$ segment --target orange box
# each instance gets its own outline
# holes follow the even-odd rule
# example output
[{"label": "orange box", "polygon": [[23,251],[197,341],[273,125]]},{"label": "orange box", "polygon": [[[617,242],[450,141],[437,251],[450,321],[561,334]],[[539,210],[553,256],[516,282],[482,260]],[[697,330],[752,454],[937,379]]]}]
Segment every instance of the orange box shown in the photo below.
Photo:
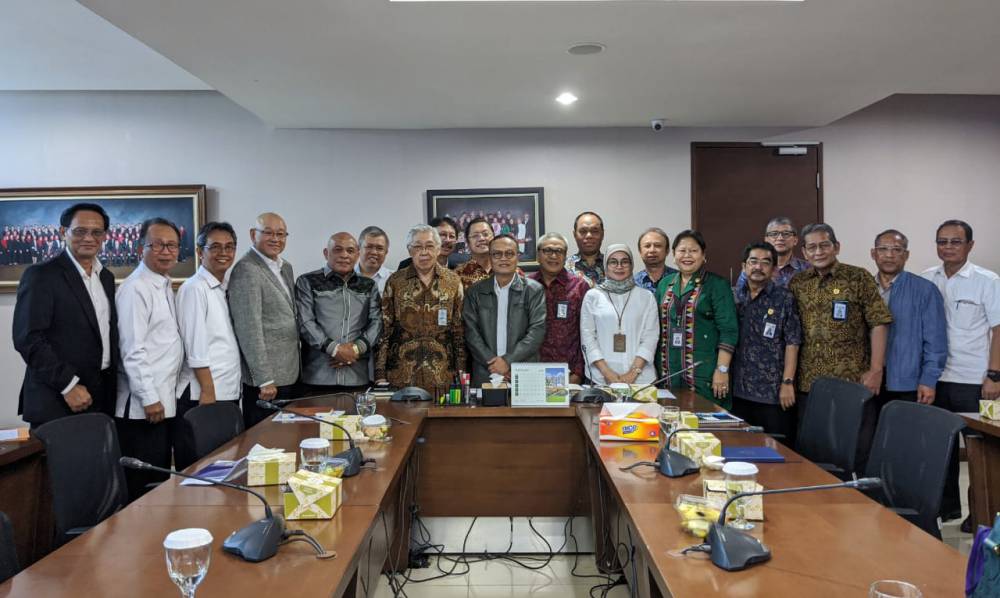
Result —
[{"label": "orange box", "polygon": [[657,417],[660,407],[655,404],[631,403],[607,403],[603,405],[599,420],[599,436],[601,440],[644,441],[658,442],[660,436],[660,425]]}]

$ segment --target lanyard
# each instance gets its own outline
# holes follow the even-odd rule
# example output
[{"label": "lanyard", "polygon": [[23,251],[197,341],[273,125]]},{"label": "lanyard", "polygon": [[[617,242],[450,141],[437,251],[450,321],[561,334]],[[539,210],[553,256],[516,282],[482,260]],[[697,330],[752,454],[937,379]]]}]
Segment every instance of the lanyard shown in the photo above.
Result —
[{"label": "lanyard", "polygon": [[634,289],[630,289],[627,295],[621,311],[619,313],[617,306],[608,291],[601,289],[606,295],[614,310],[615,311],[618,323],[618,331],[621,332],[622,328],[622,322],[625,311]]}]

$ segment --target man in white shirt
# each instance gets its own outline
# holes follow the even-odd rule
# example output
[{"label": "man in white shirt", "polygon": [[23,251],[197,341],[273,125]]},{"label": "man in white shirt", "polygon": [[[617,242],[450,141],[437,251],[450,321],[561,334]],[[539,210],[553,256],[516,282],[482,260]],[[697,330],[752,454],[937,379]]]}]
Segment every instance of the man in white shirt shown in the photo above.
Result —
[{"label": "man in white shirt", "polygon": [[[116,296],[122,367],[119,372],[117,404],[115,412],[122,455],[138,458],[159,467],[170,468],[173,449],[183,453],[185,449],[179,446],[179,428],[176,424],[190,400],[186,400],[188,383],[183,368],[184,350],[175,314],[175,300],[168,272],[177,264],[181,236],[175,224],[161,218],[153,218],[142,223],[140,241],[143,247],[142,262],[122,284]],[[167,475],[154,472],[126,470],[130,498],[134,500],[145,492],[147,484],[165,479]]]},{"label": "man in white shirt", "polygon": [[[942,261],[941,265],[927,270],[921,275],[936,285],[944,298],[948,333],[948,359],[936,389],[935,405],[956,412],[978,412],[978,402],[981,398],[990,400],[1000,398],[1000,277],[995,273],[969,262],[968,257],[974,245],[972,227],[960,220],[948,220],[939,226],[936,235],[937,254]],[[958,450],[953,453],[952,463],[942,499],[941,516],[944,521],[960,517],[961,509],[958,482]]]},{"label": "man in white shirt", "polygon": [[186,354],[186,362],[193,375],[191,382],[191,400],[203,405],[221,401],[238,401],[241,396],[241,375],[239,349],[233,328],[226,296],[229,267],[233,264],[237,245],[235,230],[227,222],[209,222],[203,226],[196,239],[196,248],[201,264],[196,274],[183,283],[177,293],[177,319]]},{"label": "man in white shirt", "polygon": [[384,292],[386,282],[393,271],[384,266],[390,243],[387,235],[384,230],[376,226],[368,226],[362,230],[358,237],[360,244],[359,260],[354,268],[357,273],[375,281],[380,295]]}]

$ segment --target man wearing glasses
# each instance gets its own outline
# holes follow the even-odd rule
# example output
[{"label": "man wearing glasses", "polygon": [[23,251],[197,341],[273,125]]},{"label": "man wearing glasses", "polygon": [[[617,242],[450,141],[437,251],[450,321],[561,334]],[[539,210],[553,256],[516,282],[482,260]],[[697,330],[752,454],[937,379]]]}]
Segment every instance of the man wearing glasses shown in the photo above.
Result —
[{"label": "man wearing glasses", "polygon": [[591,285],[588,279],[565,268],[565,262],[568,246],[567,240],[559,233],[551,232],[542,235],[537,244],[537,253],[540,266],[538,271],[527,276],[544,285],[546,301],[546,326],[544,339],[539,350],[539,360],[543,362],[568,363],[570,383],[581,384],[584,376],[584,365],[580,334],[580,317],[583,300]]},{"label": "man wearing glasses", "polygon": [[871,254],[878,271],[875,277],[880,294],[892,313],[893,323],[888,332],[884,385],[874,402],[878,411],[891,400],[906,400],[929,404],[935,401],[935,388],[944,368],[948,350],[946,320],[942,296],[932,283],[904,270],[909,256],[907,236],[897,230],[889,229],[876,236]]},{"label": "man wearing glasses", "polygon": [[[816,223],[802,228],[803,253],[810,263],[811,268],[793,277],[788,286],[795,296],[803,326],[803,344],[800,351],[797,385],[800,420],[805,410],[803,404],[814,381],[819,377],[828,376],[861,383],[875,395],[880,392],[884,368],[888,325],[892,322],[892,315],[880,295],[872,275],[862,268],[840,263],[837,258],[840,248],[834,230],[828,224]],[[865,417],[861,438],[869,438],[875,420],[873,412]],[[867,459],[868,447],[859,442],[857,468],[862,471]]]},{"label": "man wearing glasses", "polygon": [[485,218],[474,218],[467,223],[464,231],[467,246],[470,252],[469,260],[454,270],[461,280],[465,291],[475,284],[490,277],[492,265],[490,257],[490,244],[494,237],[493,229]]},{"label": "man wearing glasses", "polygon": [[[771,244],[776,250],[778,259],[772,270],[772,280],[778,285],[787,288],[792,276],[809,268],[809,262],[794,255],[794,250],[798,244],[798,236],[793,223],[789,218],[781,216],[773,218],[767,224],[764,237],[764,241]],[[746,273],[742,270],[736,284],[736,289],[744,289],[747,284]]]},{"label": "man wearing glasses", "polygon": [[488,245],[493,275],[468,288],[463,305],[463,319],[465,323],[465,337],[472,363],[472,386],[479,386],[489,381],[492,373],[510,380],[510,367],[513,363],[538,361],[540,347],[545,336],[546,310],[545,292],[542,285],[517,273],[519,253],[517,240],[511,234],[496,236]]},{"label": "man wearing glasses", "polygon": [[282,217],[274,213],[264,213],[258,217],[254,227],[250,229],[251,248],[234,266],[230,276],[228,299],[234,329],[242,355],[243,411],[245,426],[249,428],[267,417],[270,413],[256,406],[257,399],[271,400],[292,398],[295,393],[300,370],[300,356],[296,306],[293,295],[294,281],[292,265],[280,257],[285,248],[288,235],[286,224]]},{"label": "man wearing glasses", "polygon": [[103,208],[97,204],[79,203],[61,213],[59,234],[67,248],[51,260],[28,268],[20,279],[13,318],[13,346],[23,356],[26,366],[17,412],[33,427],[74,413],[101,412],[111,415],[114,409],[118,339],[114,275],[97,259],[111,223]]},{"label": "man wearing glasses", "polygon": [[[173,451],[181,455],[189,454],[190,449],[181,443],[180,428],[176,423],[191,404],[188,398],[188,374],[184,367],[184,348],[177,321],[174,295],[169,274],[177,263],[180,246],[180,233],[175,224],[162,218],[151,218],[142,224],[139,236],[143,249],[142,262],[123,282],[116,296],[122,370],[119,374],[115,415],[122,455],[142,460],[162,468],[170,468]],[[167,475],[156,472],[128,470],[126,476],[130,498],[134,499],[146,492],[148,484],[166,479]]]},{"label": "man wearing glasses", "polygon": [[393,271],[383,266],[389,250],[389,238],[384,230],[376,226],[368,226],[363,229],[358,237],[360,244],[359,259],[354,269],[356,273],[374,280],[380,294],[384,292],[386,282]]},{"label": "man wearing glasses", "polygon": [[[196,239],[196,251],[201,263],[196,274],[183,283],[177,293],[177,319],[185,349],[187,365],[192,372],[190,401],[200,405],[210,404],[218,401],[239,401],[241,394],[241,368],[238,345],[232,323],[226,296],[229,280],[229,270],[234,262],[237,248],[236,233],[230,224],[225,222],[209,222],[202,227]],[[178,467],[186,465],[182,461]]]},{"label": "man wearing glasses", "polygon": [[[962,220],[947,220],[938,227],[936,235],[937,254],[943,264],[924,271],[922,275],[936,286],[944,298],[947,319],[948,353],[946,364],[937,384],[935,405],[955,412],[978,412],[979,399],[995,400],[1000,397],[1000,277],[995,273],[973,264],[968,259],[974,245],[972,227]],[[961,513],[958,484],[958,451],[954,451],[942,501],[941,514],[943,520],[956,519]],[[971,519],[962,525],[971,531]]]}]

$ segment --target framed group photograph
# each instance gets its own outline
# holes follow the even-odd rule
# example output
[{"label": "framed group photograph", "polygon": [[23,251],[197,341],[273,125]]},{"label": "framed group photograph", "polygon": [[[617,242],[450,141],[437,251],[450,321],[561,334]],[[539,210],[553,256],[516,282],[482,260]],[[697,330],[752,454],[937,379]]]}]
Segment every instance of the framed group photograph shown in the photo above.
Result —
[{"label": "framed group photograph", "polygon": [[140,262],[143,249],[138,238],[142,221],[154,217],[166,218],[177,225],[181,233],[178,263],[170,275],[177,283],[195,274],[199,264],[195,248],[195,238],[204,220],[205,185],[181,186],[90,187],[0,189],[0,292],[14,292],[23,273],[29,266],[56,257],[65,247],[59,221],[62,211],[76,203],[84,202],[99,204],[109,216],[110,224],[98,257],[103,265],[111,270],[119,283],[128,276]]},{"label": "framed group photograph", "polygon": [[544,232],[544,193],[542,187],[525,187],[521,188],[451,189],[427,190],[426,195],[428,220],[441,216],[448,216],[456,222],[459,230],[453,261],[460,263],[469,260],[469,249],[464,234],[465,225],[474,218],[481,217],[486,219],[493,228],[494,235],[509,234],[516,237],[521,255],[519,264],[524,268],[533,269],[538,267],[536,251],[537,240]]}]

